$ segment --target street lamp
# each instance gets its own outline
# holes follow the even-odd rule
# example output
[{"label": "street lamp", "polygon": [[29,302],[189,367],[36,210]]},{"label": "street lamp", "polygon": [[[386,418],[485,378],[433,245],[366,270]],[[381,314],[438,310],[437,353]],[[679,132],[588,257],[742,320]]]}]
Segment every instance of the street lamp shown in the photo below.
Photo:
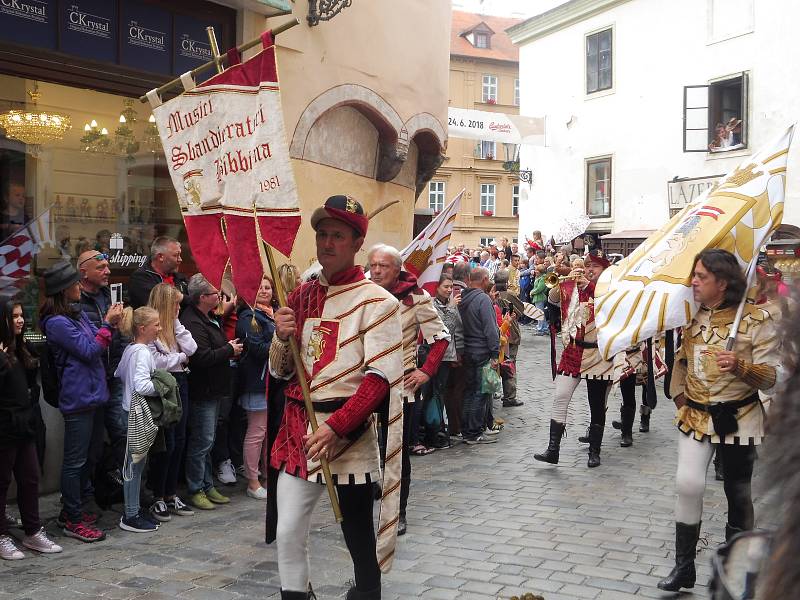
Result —
[{"label": "street lamp", "polygon": [[329,21],[338,14],[345,8],[351,6],[353,0],[309,0],[309,12],[307,18],[310,27],[317,25],[322,21]]},{"label": "street lamp", "polygon": [[503,164],[503,169],[509,172],[516,173],[520,181],[531,184],[533,179],[533,175],[532,170],[521,170],[519,160],[519,145],[512,143],[504,143],[505,161]]}]

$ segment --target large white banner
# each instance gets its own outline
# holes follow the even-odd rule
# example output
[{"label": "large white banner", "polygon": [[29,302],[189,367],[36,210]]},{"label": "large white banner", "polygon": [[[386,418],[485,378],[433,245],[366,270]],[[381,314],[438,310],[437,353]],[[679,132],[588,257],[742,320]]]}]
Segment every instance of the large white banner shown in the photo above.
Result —
[{"label": "large white banner", "polygon": [[545,145],[545,118],[538,118],[450,107],[448,111],[448,130],[449,136],[454,137],[503,143]]}]

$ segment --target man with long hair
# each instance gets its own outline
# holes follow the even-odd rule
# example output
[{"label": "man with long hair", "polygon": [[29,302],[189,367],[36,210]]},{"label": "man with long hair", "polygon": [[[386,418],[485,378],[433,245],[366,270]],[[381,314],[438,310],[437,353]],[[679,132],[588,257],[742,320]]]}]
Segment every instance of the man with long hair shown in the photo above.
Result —
[{"label": "man with long hair", "polygon": [[696,546],[699,538],[707,468],[715,449],[721,454],[724,470],[724,488],[728,504],[728,519],[725,530],[726,540],[739,532],[754,528],[754,513],[751,492],[751,482],[756,451],[764,436],[764,411],[757,392],[770,390],[776,384],[779,356],[779,345],[770,313],[761,308],[746,303],[733,350],[726,350],[726,342],[731,333],[737,310],[746,290],[746,281],[736,257],[724,249],[707,249],[696,255],[692,277],[693,294],[700,307],[690,325],[684,329],[681,346],[676,354],[670,388],[671,395],[677,407],[676,423],[681,433],[678,437],[678,466],[676,476],[676,563],[671,573],[657,584],[661,590],[672,591],[694,587],[696,577],[695,566]]}]

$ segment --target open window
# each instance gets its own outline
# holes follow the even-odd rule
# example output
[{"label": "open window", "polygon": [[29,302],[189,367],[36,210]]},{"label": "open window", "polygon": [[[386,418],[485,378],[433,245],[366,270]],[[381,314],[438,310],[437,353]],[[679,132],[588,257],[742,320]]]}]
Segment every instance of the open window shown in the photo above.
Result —
[{"label": "open window", "polygon": [[704,85],[692,85],[684,87],[683,136],[683,152],[723,152],[747,148],[748,74],[744,72],[737,76]]}]

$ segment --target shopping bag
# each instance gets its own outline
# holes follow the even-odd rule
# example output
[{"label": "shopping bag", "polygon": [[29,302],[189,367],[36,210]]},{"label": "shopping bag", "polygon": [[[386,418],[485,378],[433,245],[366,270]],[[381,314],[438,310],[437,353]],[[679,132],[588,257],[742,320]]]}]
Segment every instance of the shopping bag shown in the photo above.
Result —
[{"label": "shopping bag", "polygon": [[481,393],[493,396],[497,393],[502,393],[502,381],[497,371],[492,366],[490,361],[483,366],[482,372]]}]

